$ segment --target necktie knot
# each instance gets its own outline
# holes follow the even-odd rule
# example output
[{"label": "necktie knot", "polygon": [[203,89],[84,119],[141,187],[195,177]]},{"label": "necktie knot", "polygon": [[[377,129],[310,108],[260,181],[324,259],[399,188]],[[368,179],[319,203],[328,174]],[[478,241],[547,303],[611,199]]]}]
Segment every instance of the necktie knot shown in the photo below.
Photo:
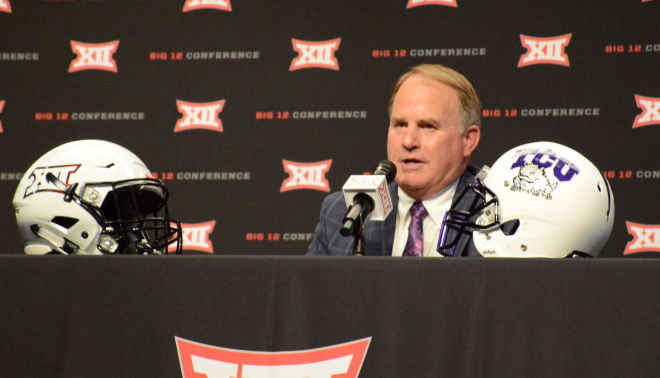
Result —
[{"label": "necktie knot", "polygon": [[421,202],[415,202],[412,206],[410,211],[411,211],[413,221],[415,219],[417,219],[423,221],[428,214],[428,213],[424,206]]},{"label": "necktie knot", "polygon": [[410,210],[412,217],[409,227],[408,239],[403,252],[403,256],[423,256],[423,221],[428,214],[427,211],[421,202],[415,202],[412,206]]}]

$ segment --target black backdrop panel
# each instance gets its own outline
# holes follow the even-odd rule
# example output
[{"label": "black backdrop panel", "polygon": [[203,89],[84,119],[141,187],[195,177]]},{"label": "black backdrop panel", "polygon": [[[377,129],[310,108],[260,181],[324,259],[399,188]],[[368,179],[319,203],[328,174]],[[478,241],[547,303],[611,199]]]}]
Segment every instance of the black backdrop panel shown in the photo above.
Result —
[{"label": "black backdrop panel", "polygon": [[[484,106],[483,138],[472,164],[491,164],[509,148],[531,141],[550,140],[571,146],[592,160],[610,180],[615,195],[616,216],[613,234],[604,251],[605,256],[656,256],[660,246],[657,194],[660,188],[657,143],[660,130],[658,70],[660,62],[660,36],[657,30],[660,1],[457,1],[453,2],[429,1],[265,1],[35,0],[30,1],[2,0],[0,8],[0,215],[0,224],[7,237],[5,252],[18,254],[22,249],[15,230],[11,198],[21,175],[37,157],[63,142],[86,138],[108,139],[135,151],[171,190],[171,213],[189,228],[186,253],[245,254],[301,254],[307,249],[325,190],[339,190],[349,175],[364,172],[386,156],[387,103],[393,83],[408,67],[425,62],[446,64],[465,74],[475,85]],[[324,190],[320,180],[294,183],[293,190],[281,191],[284,181],[292,178],[283,161],[308,164],[331,160]],[[224,101],[222,109],[209,119],[223,128],[177,127],[178,122],[190,121],[176,103],[209,103]],[[117,43],[114,53],[85,55],[74,45]],[[528,37],[556,40],[565,35],[571,39],[538,51],[528,46]],[[119,111],[126,120],[101,119]],[[519,64],[523,56],[531,58],[531,64]],[[104,68],[85,69],[93,61]],[[557,58],[562,64],[546,63]]]}]

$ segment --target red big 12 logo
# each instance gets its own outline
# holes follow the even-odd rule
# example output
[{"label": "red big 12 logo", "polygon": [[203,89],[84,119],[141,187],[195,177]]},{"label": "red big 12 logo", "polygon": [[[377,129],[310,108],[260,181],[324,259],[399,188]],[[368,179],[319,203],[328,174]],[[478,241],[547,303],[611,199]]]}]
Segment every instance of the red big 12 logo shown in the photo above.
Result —
[{"label": "red big 12 logo", "polygon": [[101,70],[113,72],[117,72],[117,64],[113,57],[119,45],[119,40],[102,43],[87,43],[71,40],[71,49],[78,56],[71,63],[68,70],[69,73],[85,70]]},{"label": "red big 12 logo", "polygon": [[316,42],[292,39],[292,44],[295,51],[299,54],[292,61],[289,70],[292,71],[307,68],[322,68],[334,70],[339,70],[338,61],[334,55],[341,42],[341,38],[336,38],[331,40]]},{"label": "red big 12 logo", "polygon": [[635,95],[635,99],[637,107],[642,110],[642,113],[636,116],[632,127],[635,128],[652,125],[660,125],[660,98],[648,97],[647,96]]},{"label": "red big 12 logo", "polygon": [[219,117],[219,113],[223,110],[225,103],[225,99],[203,103],[190,102],[181,100],[176,100],[177,108],[179,112],[183,115],[175,124],[174,132],[179,132],[194,129],[205,129],[219,132],[223,132],[223,124]]},{"label": "red big 12 logo", "polygon": [[230,0],[186,0],[182,12],[186,12],[204,9],[212,9],[226,11],[231,12],[232,11]]},{"label": "red big 12 logo", "polygon": [[568,57],[564,50],[570,42],[572,34],[567,34],[558,36],[543,38],[524,35],[520,35],[522,46],[526,48],[527,52],[521,56],[518,63],[518,67],[539,64],[551,64],[565,66],[570,66]]},{"label": "red big 12 logo", "polygon": [[275,377],[298,378],[353,378],[357,377],[361,369],[368,346],[371,341],[370,337],[342,344],[315,349],[284,352],[268,352],[239,350],[207,345],[175,337],[183,378],[266,378]]},{"label": "red big 12 logo", "polygon": [[283,160],[284,169],[290,176],[283,181],[280,190],[282,192],[299,189],[310,189],[328,192],[330,188],[329,183],[325,176],[329,170],[332,163],[331,159],[328,160],[310,163],[303,163]]},{"label": "red big 12 logo", "polygon": [[[182,231],[182,246],[184,250],[195,250],[210,254],[214,253],[213,245],[209,237],[209,235],[213,232],[216,222],[214,219],[206,222],[193,224],[189,223],[181,223]],[[176,245],[170,245],[168,248],[168,252],[174,252],[176,249]]]},{"label": "red big 12 logo", "polygon": [[626,255],[642,252],[660,252],[660,225],[652,225],[642,224],[626,221],[626,224],[629,234],[633,236],[633,240],[627,243],[626,247],[623,254]]},{"label": "red big 12 logo", "polygon": [[0,12],[11,13],[11,6],[9,0],[0,0]]},{"label": "red big 12 logo", "polygon": [[[5,101],[4,100],[0,100],[0,114],[2,114],[5,103]],[[1,119],[0,121],[0,133],[4,132],[3,131]]]},{"label": "red big 12 logo", "polygon": [[406,8],[410,8],[427,5],[440,5],[444,6],[457,7],[457,1],[455,0],[409,0],[407,4]]}]

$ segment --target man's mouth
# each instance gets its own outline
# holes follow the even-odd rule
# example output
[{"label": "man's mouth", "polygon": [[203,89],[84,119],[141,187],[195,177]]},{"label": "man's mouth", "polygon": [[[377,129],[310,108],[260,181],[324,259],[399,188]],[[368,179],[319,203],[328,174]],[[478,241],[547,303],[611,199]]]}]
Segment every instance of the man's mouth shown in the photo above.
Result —
[{"label": "man's mouth", "polygon": [[421,161],[417,159],[412,159],[413,158],[409,159],[403,159],[402,161],[405,167],[406,166],[410,166],[422,163]]}]

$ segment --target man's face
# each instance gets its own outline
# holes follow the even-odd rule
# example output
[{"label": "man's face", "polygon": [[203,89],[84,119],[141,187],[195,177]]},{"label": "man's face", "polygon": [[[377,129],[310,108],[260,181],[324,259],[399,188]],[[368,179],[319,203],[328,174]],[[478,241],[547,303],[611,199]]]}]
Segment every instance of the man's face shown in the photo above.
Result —
[{"label": "man's face", "polygon": [[[459,124],[460,118],[458,97],[454,89],[443,83],[414,74],[404,82],[395,97],[392,106],[387,146],[388,159],[394,163],[397,169],[396,180],[399,186],[409,195],[418,200],[426,199],[437,193],[457,179],[463,173],[470,155],[476,144],[472,147],[467,137],[470,133],[461,133]],[[474,126],[467,130],[473,130]]]}]

